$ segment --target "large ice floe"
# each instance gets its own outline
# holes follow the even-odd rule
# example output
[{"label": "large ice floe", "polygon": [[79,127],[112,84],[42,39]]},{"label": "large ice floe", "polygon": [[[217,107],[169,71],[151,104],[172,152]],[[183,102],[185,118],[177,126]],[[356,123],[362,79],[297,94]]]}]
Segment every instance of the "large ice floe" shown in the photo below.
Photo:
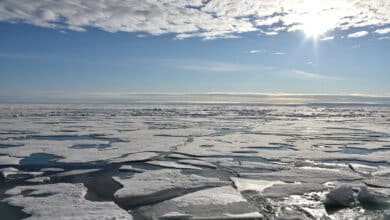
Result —
[{"label": "large ice floe", "polygon": [[59,219],[63,220],[78,219],[82,220],[87,219],[118,219],[129,220],[133,219],[131,215],[117,206],[114,202],[93,202],[83,199],[87,192],[87,189],[81,184],[58,183],[56,184],[29,186],[19,186],[7,191],[6,194],[12,196],[4,200],[12,205],[24,207],[23,211],[32,216],[27,219],[48,219],[46,220]]},{"label": "large ice floe", "polygon": [[390,107],[371,105],[329,105],[323,104],[301,105],[195,104],[137,104],[7,105],[0,105],[0,210],[10,216],[23,216],[18,212],[24,212],[31,219],[132,219],[191,219],[390,219],[389,195],[390,197]]},{"label": "large ice floe", "polygon": [[175,170],[163,169],[165,170],[147,171],[149,172],[138,173],[129,178],[114,177],[114,180],[124,186],[114,194],[119,204],[123,206],[131,207],[153,203],[166,200],[185,193],[208,187],[225,185],[230,184],[230,182],[222,181],[216,178],[208,178],[196,175],[182,175],[180,170]]},{"label": "large ice floe", "polygon": [[202,190],[184,195],[158,204],[150,207],[145,207],[141,209],[147,216],[155,219],[165,217],[171,213],[181,213],[196,219],[198,218],[215,219],[262,219],[262,215],[257,210],[257,209],[244,199],[239,192],[230,186],[224,186],[215,188]]}]

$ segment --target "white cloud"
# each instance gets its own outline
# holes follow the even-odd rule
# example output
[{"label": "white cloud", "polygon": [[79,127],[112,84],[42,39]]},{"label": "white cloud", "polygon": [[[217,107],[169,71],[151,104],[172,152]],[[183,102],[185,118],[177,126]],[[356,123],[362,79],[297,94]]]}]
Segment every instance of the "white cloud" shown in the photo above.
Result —
[{"label": "white cloud", "polygon": [[168,64],[173,66],[179,69],[200,72],[221,72],[219,73],[228,72],[251,72],[259,70],[260,68],[255,66],[239,64],[212,61],[196,60],[189,60],[185,61],[169,61]]},{"label": "white cloud", "polygon": [[327,36],[329,37],[324,37],[319,40],[323,41],[329,41],[334,39],[334,36]]},{"label": "white cloud", "polygon": [[375,32],[374,30],[374,33],[384,35],[382,34],[386,34],[390,33],[390,28],[385,28],[381,29],[377,29]]},{"label": "white cloud", "polygon": [[[236,38],[240,33],[258,31],[271,35],[275,35],[283,31],[294,31],[321,26],[321,32],[336,30],[347,31],[353,28],[360,28],[372,26],[380,28],[390,24],[390,1],[384,0],[288,0],[266,1],[245,0],[241,1],[233,0],[211,0],[207,1],[199,0],[149,0],[145,1],[133,0],[28,0],[1,0],[0,5],[0,21],[15,22],[22,22],[48,28],[57,28],[65,30],[84,31],[89,27],[96,28],[111,32],[138,32],[153,35],[159,35],[169,33],[175,34],[177,39],[183,39],[191,37],[199,37],[204,39],[225,38]],[[377,30],[379,34],[387,28]]]},{"label": "white cloud", "polygon": [[264,32],[265,35],[271,36],[278,35],[278,32],[274,31],[270,31],[272,32]]},{"label": "white cloud", "polygon": [[265,50],[251,50],[248,52],[252,54],[259,53],[263,53],[267,51]]},{"label": "white cloud", "polygon": [[277,55],[285,55],[285,52],[275,52],[272,54]]},{"label": "white cloud", "polygon": [[275,103],[287,104],[310,103],[356,103],[379,104],[390,104],[390,96],[381,94],[379,95],[365,94],[309,93],[253,93],[231,92],[187,93],[139,93],[123,92],[109,93],[101,92],[97,93],[77,92],[65,92],[51,91],[34,93],[18,92],[8,93],[0,93],[0,100],[4,103],[36,102],[41,103],[80,103],[84,104],[89,103],[105,103],[109,104],[116,103],[138,103],[140,99],[145,102],[162,103],[214,103]]},{"label": "white cloud", "polygon": [[[200,60],[165,60],[166,64],[182,70],[198,72],[203,73],[237,73],[241,74],[252,73],[277,76],[285,78],[291,78],[307,80],[337,80],[341,78],[331,76],[323,75],[318,73],[308,72],[300,70],[292,69],[283,69],[274,67],[266,66],[247,65],[241,64],[223,62]],[[308,62],[309,66],[313,64],[312,62]]]},{"label": "white cloud", "polygon": [[359,32],[355,32],[347,35],[347,38],[358,38],[363,37],[369,34],[367,31],[357,31]]},{"label": "white cloud", "polygon": [[338,79],[338,78],[330,76],[323,75],[316,73],[309,72],[298,70],[288,70],[290,71],[285,71],[284,70],[283,75],[285,75],[292,78],[309,79],[317,80],[326,79]]}]

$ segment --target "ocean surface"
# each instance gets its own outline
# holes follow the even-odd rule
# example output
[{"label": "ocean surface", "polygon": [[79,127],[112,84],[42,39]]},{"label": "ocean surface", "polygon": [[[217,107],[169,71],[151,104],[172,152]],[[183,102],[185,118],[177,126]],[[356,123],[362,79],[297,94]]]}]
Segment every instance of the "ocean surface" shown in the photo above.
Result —
[{"label": "ocean surface", "polygon": [[249,219],[356,219],[390,219],[390,105],[332,104],[272,105],[240,104],[214,104],[147,103],[135,104],[0,104],[0,212],[3,219]]}]

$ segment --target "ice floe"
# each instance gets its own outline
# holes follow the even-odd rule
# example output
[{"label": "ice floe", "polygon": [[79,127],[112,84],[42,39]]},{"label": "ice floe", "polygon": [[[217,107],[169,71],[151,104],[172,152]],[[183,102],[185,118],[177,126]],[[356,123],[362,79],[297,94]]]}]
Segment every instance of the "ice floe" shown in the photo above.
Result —
[{"label": "ice floe", "polygon": [[50,182],[51,178],[49,177],[44,176],[42,177],[37,177],[25,180],[27,181],[25,182],[36,183],[45,183]]},{"label": "ice floe", "polygon": [[27,219],[47,220],[58,219],[63,220],[72,219],[76,220],[95,219],[116,219],[131,220],[132,216],[127,212],[119,207],[113,202],[92,202],[85,199],[84,198],[88,190],[81,184],[57,183],[59,184],[53,184],[29,186],[19,186],[9,190],[6,193],[9,197],[3,200],[11,205],[16,206],[23,207],[23,211],[32,216]]},{"label": "ice floe", "polygon": [[40,169],[40,171],[45,172],[61,172],[65,170],[62,168],[54,168],[56,167],[50,168],[51,167],[47,168],[44,168]]},{"label": "ice floe", "polygon": [[195,175],[183,175],[180,170],[175,170],[165,169],[161,170],[149,171],[141,173],[135,173],[132,177],[128,178],[114,177],[114,180],[121,184],[124,188],[119,189],[114,195],[118,202],[123,205],[129,207],[143,205],[165,200],[191,191],[208,187],[225,185],[230,184],[230,182],[222,181],[216,178],[208,178]]},{"label": "ice floe", "polygon": [[192,169],[201,170],[202,168],[190,165],[182,164],[172,161],[149,161],[145,163],[149,164],[159,166],[167,168],[184,169]]},{"label": "ice floe", "polygon": [[22,158],[14,157],[6,155],[0,155],[0,165],[19,165],[19,163]]},{"label": "ice floe", "polygon": [[235,187],[240,191],[252,190],[256,191],[261,192],[265,189],[274,185],[279,184],[286,184],[285,182],[279,181],[272,181],[260,180],[248,179],[238,178],[232,177],[231,179],[233,182]]},{"label": "ice floe", "polygon": [[22,171],[12,167],[7,167],[9,168],[4,168],[0,169],[0,173],[2,178],[7,179],[22,179],[32,177],[36,177],[44,174],[43,173],[43,172],[26,171]]},{"label": "ice floe", "polygon": [[119,171],[128,171],[140,173],[145,171],[147,170],[136,168],[130,165],[123,165],[119,167]]},{"label": "ice floe", "polygon": [[[49,178],[53,181],[90,181],[90,198],[100,199],[99,192],[93,189],[95,184],[111,201],[115,190],[115,200],[125,208],[148,205],[140,209],[144,215],[171,219],[184,217],[193,218],[251,218],[259,211],[266,218],[323,218],[337,219],[361,217],[374,218],[384,216],[385,210],[369,210],[369,201],[387,201],[389,187],[390,147],[389,119],[390,111],[388,107],[335,105],[277,106],[239,104],[230,105],[208,104],[174,104],[129,104],[123,105],[74,104],[70,105],[0,105],[0,164],[7,186],[14,184],[41,184]],[[353,195],[357,203],[332,213],[324,207],[325,195],[342,184],[358,189],[358,195]],[[217,191],[225,195],[229,194],[243,202],[233,203],[256,206],[255,210],[248,210],[240,205],[233,208],[218,199]],[[214,209],[201,214],[201,205],[194,201],[217,205],[209,205]],[[202,194],[203,190],[216,197],[215,201]],[[228,186],[219,191],[218,187],[233,184],[237,189]],[[112,176],[122,187],[112,181]],[[18,168],[6,168],[13,165]],[[118,172],[124,170],[132,172]]]},{"label": "ice floe", "polygon": [[192,159],[182,159],[177,161],[180,163],[187,164],[191,165],[207,167],[212,168],[216,168],[216,165],[213,164],[205,161]]},{"label": "ice floe", "polygon": [[293,168],[288,170],[284,170],[268,173],[240,173],[241,176],[244,177],[269,180],[279,180],[287,182],[299,182],[320,183],[324,183],[330,181],[347,181],[360,180],[364,178],[359,175],[348,170],[328,169],[313,169],[297,168]]},{"label": "ice floe", "polygon": [[139,153],[127,154],[123,155],[117,158],[111,159],[108,162],[112,163],[135,162],[145,161],[150,160],[158,156],[159,156],[159,154],[155,152],[137,152]]},{"label": "ice floe", "polygon": [[220,187],[202,190],[184,195],[152,206],[148,206],[141,208],[147,217],[156,219],[162,216],[170,215],[174,212],[190,216],[194,219],[258,219],[262,219],[262,215],[258,212],[256,208],[243,198],[239,192],[230,186]]}]

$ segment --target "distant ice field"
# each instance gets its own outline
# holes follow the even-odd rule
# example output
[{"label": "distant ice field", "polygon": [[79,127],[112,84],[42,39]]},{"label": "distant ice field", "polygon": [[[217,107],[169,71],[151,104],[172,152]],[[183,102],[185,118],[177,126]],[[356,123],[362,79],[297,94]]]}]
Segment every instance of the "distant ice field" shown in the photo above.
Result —
[{"label": "distant ice field", "polygon": [[[156,219],[173,219],[177,218],[198,219],[206,218],[223,219],[276,219],[285,216],[297,216],[303,219],[343,219],[363,217],[385,219],[389,216],[390,199],[390,106],[382,105],[331,104],[292,105],[218,104],[173,104],[156,103],[146,104],[0,104],[0,213],[7,213],[7,219]],[[344,185],[357,188],[360,199],[364,188],[371,193],[369,198],[379,202],[367,208],[365,199],[358,200],[343,207],[329,208],[327,193]]]}]

